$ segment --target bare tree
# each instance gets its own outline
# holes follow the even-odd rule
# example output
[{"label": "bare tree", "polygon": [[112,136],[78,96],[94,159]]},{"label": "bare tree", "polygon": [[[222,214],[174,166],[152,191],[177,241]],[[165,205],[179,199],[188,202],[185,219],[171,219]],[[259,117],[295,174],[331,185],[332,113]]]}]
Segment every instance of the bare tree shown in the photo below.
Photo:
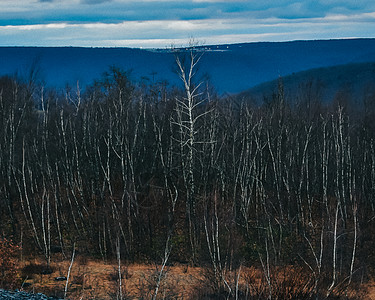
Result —
[{"label": "bare tree", "polygon": [[182,172],[184,180],[186,192],[186,212],[188,224],[191,249],[192,251],[192,258],[194,261],[196,254],[198,241],[197,236],[196,203],[196,192],[195,171],[197,146],[204,141],[199,141],[197,136],[198,134],[198,123],[203,116],[209,113],[209,111],[199,112],[200,105],[206,100],[201,97],[202,93],[199,90],[203,82],[196,83],[194,81],[198,65],[202,57],[202,53],[197,51],[194,47],[191,47],[183,58],[176,54],[176,62],[180,78],[184,86],[185,96],[181,98],[176,98],[176,118],[171,122],[179,128],[179,136],[176,140],[178,141],[180,148]]}]

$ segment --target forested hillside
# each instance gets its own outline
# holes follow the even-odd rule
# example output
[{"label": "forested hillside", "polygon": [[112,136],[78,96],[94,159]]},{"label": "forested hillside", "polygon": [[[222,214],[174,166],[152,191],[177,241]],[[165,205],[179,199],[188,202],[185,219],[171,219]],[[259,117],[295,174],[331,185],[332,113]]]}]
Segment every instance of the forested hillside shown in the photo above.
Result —
[{"label": "forested hillside", "polygon": [[79,87],[60,93],[16,78],[2,77],[0,81],[0,235],[22,244],[24,254],[42,254],[48,264],[56,252],[70,257],[73,248],[90,257],[142,262],[162,261],[163,265],[177,263],[203,266],[212,271],[212,292],[234,298],[245,293],[245,285],[228,276],[228,271],[251,265],[261,270],[265,279],[264,299],[276,291],[274,272],[284,266],[290,266],[298,272],[305,299],[314,295],[321,297],[345,295],[349,287],[373,274],[375,172],[375,94],[367,95],[361,112],[347,105],[339,97],[329,103],[322,103],[319,98],[300,98],[296,104],[286,101],[281,81],[277,92],[261,105],[255,105],[245,99],[238,101],[218,96],[212,88],[197,79],[196,71],[200,62],[200,52],[177,53],[176,62],[181,89],[169,88],[162,84],[132,82],[125,71],[113,67],[82,94]]},{"label": "forested hillside", "polygon": [[[346,64],[375,62],[375,39],[338,39],[336,40],[298,41],[286,42],[266,42],[219,45],[204,45],[195,48],[205,54],[199,63],[200,76],[209,80],[219,94],[234,94],[242,92],[262,83],[299,72],[315,68],[320,68]],[[133,81],[141,81],[148,82],[163,81],[171,86],[179,85],[174,62],[174,50],[184,52],[187,48],[175,44],[176,48],[168,47],[164,49],[100,48],[60,47],[0,47],[0,76],[18,74],[18,76],[28,77],[31,70],[46,87],[54,87],[60,90],[67,86],[75,86],[78,80],[82,89],[89,85],[111,66],[115,66],[127,70],[131,70],[130,77]]]},{"label": "forested hillside", "polygon": [[298,103],[308,93],[313,97],[320,99],[327,104],[337,97],[340,98],[346,97],[351,105],[362,108],[363,99],[375,91],[375,63],[373,62],[339,65],[329,67],[313,69],[292,74],[278,79],[263,83],[239,94],[238,97],[252,98],[260,104],[266,96],[266,98],[272,97],[272,94],[277,92],[279,81],[282,80],[285,95],[288,100],[294,103]]}]

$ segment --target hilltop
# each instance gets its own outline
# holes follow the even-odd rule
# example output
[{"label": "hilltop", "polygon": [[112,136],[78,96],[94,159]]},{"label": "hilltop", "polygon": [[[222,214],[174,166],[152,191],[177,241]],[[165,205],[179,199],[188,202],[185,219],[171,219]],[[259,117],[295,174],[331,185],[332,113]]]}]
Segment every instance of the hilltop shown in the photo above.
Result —
[{"label": "hilltop", "polygon": [[269,81],[253,87],[239,94],[239,98],[251,98],[257,102],[263,101],[262,99],[270,97],[277,92],[279,83],[282,82],[283,88],[286,96],[290,101],[295,102],[306,97],[308,92],[310,97],[315,97],[315,99],[327,102],[338,97],[345,97],[349,100],[350,99],[359,104],[361,100],[374,94],[375,78],[375,62],[370,62],[366,63],[356,63],[326,67],[312,69],[295,73]]},{"label": "hilltop", "polygon": [[[375,39],[350,39],[348,40],[332,40],[252,43],[203,46],[196,49],[205,52],[199,67],[199,80],[208,78],[210,82],[219,93],[238,93],[260,84],[274,79],[280,76],[286,76],[290,74],[315,68],[320,68],[346,64],[371,62],[375,61]],[[17,74],[22,77],[27,77],[31,69],[38,69],[38,79],[44,82],[46,86],[63,88],[67,85],[75,86],[78,80],[82,87],[90,84],[111,66],[119,67],[125,70],[131,70],[131,76],[134,81],[164,81],[172,85],[180,85],[179,79],[175,72],[174,55],[169,49],[100,48],[87,48],[65,47],[60,48],[48,47],[0,47],[0,56],[2,60],[0,67],[0,75]]]}]

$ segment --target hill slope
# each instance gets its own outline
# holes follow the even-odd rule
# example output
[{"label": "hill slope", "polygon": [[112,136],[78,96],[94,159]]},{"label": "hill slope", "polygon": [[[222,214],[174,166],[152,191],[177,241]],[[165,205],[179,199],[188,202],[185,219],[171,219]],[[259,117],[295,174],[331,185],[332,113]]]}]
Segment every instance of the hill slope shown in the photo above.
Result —
[{"label": "hill slope", "polygon": [[307,92],[310,96],[317,97],[326,102],[332,100],[340,93],[352,101],[359,102],[366,96],[366,93],[374,93],[375,89],[375,62],[370,62],[366,63],[360,63],[340,65],[329,67],[317,68],[299,72],[277,79],[260,84],[240,94],[241,97],[251,97],[259,102],[265,97],[269,97],[278,90],[279,79],[281,79],[286,97],[293,101],[306,97]]},{"label": "hill slope", "polygon": [[[346,40],[302,41],[270,43],[252,43],[201,47],[205,52],[200,65],[200,75],[207,74],[211,82],[215,86],[219,93],[237,93],[274,78],[309,69],[343,64],[375,61],[375,39],[354,39]],[[72,47],[58,48],[16,47],[0,47],[0,75],[17,73],[24,77],[35,64],[40,70],[40,78],[45,81],[46,85],[62,88],[67,84],[74,85],[78,79],[82,86],[89,84],[96,79],[112,65],[120,67],[126,70],[132,70],[132,76],[134,80],[139,80],[143,77],[147,77],[151,80],[165,80],[172,84],[179,84],[178,76],[174,72],[175,68],[173,54],[168,50],[148,50],[124,48],[76,48]]]}]

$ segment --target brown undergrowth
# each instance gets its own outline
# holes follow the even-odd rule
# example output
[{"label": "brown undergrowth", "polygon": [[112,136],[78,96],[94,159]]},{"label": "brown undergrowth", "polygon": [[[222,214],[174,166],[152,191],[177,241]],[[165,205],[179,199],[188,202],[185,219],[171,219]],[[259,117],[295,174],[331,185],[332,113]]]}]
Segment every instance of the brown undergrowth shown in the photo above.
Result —
[{"label": "brown undergrowth", "polygon": [[[312,299],[314,285],[310,277],[291,267],[284,267],[273,271],[273,276],[267,279],[261,269],[243,266],[238,270],[225,272],[225,283],[220,290],[215,284],[210,268],[195,267],[179,264],[167,266],[161,277],[157,299],[270,299],[298,299]],[[66,278],[70,264],[70,260],[57,255],[51,258],[51,262],[48,266],[41,258],[27,259],[19,263],[20,288],[26,291],[40,292],[63,299],[65,290],[67,291],[66,298],[71,299],[120,299],[119,284],[119,275],[118,264],[114,261],[95,260],[82,256],[77,256],[72,266],[70,275],[67,282]],[[153,299],[157,282],[159,278],[160,265],[152,264],[128,264],[124,262],[121,266],[121,280],[122,288],[121,293],[122,299]],[[375,299],[375,284],[368,283],[363,285],[353,286],[350,290],[333,293],[328,299]],[[324,299],[323,295],[317,299]]]},{"label": "brown undergrowth", "polygon": [[[116,262],[98,260],[83,258],[84,259],[77,258],[73,263],[67,287],[67,298],[72,299],[118,299],[120,294],[119,291],[119,277],[118,266]],[[51,262],[47,272],[47,266],[42,259],[36,258],[22,263],[23,289],[27,291],[41,292],[50,296],[63,297],[66,281],[63,277],[67,277],[70,261],[62,259],[58,257],[54,257]],[[197,288],[201,283],[203,279],[202,275],[202,269],[197,267],[188,267],[184,265],[176,265],[172,266],[168,266],[163,273],[158,295],[158,299],[190,299]],[[159,265],[147,264],[128,264],[124,263],[121,267],[121,272],[122,294],[123,299],[151,299],[154,293],[160,269]],[[61,281],[56,280],[59,277]]]}]

